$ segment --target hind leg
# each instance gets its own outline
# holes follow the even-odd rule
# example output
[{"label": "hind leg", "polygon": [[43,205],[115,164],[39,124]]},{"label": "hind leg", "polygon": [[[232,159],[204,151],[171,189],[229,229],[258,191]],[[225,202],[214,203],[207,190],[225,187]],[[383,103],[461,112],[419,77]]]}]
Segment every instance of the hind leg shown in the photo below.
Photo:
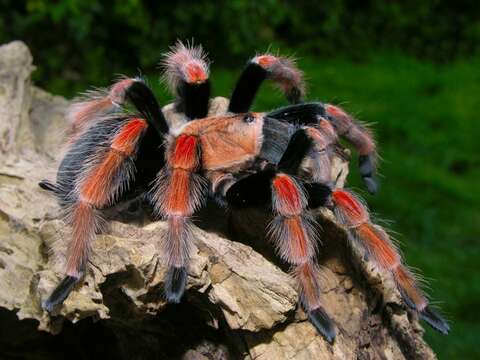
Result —
[{"label": "hind leg", "polygon": [[428,300],[419,287],[413,274],[404,264],[398,251],[391,241],[387,233],[379,226],[372,223],[366,207],[357,196],[346,190],[335,190],[332,195],[336,217],[348,230],[351,240],[361,245],[380,270],[391,273],[393,277],[405,303],[417,312],[420,316],[424,320],[435,329],[446,335],[449,331],[449,325],[444,319],[429,306]]}]

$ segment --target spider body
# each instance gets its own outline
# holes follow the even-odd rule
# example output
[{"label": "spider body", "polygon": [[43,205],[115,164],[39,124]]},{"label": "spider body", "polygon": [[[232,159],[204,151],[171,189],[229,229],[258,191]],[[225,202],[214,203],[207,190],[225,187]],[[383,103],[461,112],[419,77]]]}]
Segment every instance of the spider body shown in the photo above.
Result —
[{"label": "spider body", "polygon": [[[186,286],[189,255],[192,242],[192,216],[211,195],[223,205],[237,208],[262,207],[270,210],[272,219],[268,231],[269,237],[279,256],[291,266],[292,275],[297,280],[301,303],[313,325],[331,343],[335,337],[336,327],[321,305],[321,287],[316,256],[319,235],[315,219],[309,209],[321,206],[333,207],[338,220],[348,231],[352,240],[360,243],[383,271],[391,273],[406,303],[435,328],[444,333],[448,332],[448,324],[428,306],[428,302],[417,286],[413,276],[402,263],[400,256],[384,230],[371,222],[367,208],[353,193],[335,188],[335,181],[331,175],[331,160],[340,136],[348,141],[359,153],[360,172],[369,191],[374,193],[377,188],[374,178],[375,162],[375,144],[370,133],[340,108],[322,103],[303,103],[304,87],[301,73],[291,60],[268,54],[254,57],[243,71],[232,94],[226,113],[208,116],[210,92],[208,62],[202,48],[189,48],[179,43],[165,58],[166,80],[176,95],[175,110],[183,114],[181,126],[170,128],[152,92],[140,78],[122,79],[101,95],[74,103],[69,114],[72,124],[68,151],[60,165],[55,183],[45,180],[39,186],[56,194],[72,234],[68,247],[64,278],[43,305],[48,311],[63,302],[85,271],[91,243],[98,232],[102,231],[102,211],[140,194],[151,204],[157,216],[167,221],[167,231],[159,237],[163,252],[163,263],[167,268],[164,291],[169,302],[179,302]],[[271,79],[281,88],[292,105],[269,112],[249,112],[258,88],[265,79]],[[134,111],[127,111],[126,104],[133,105]]]}]

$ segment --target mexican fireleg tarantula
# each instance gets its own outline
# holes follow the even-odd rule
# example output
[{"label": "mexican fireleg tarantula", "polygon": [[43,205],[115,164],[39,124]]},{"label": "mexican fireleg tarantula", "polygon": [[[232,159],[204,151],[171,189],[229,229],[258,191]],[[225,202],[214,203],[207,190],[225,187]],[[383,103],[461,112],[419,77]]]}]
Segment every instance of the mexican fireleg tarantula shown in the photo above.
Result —
[{"label": "mexican fireleg tarantula", "polygon": [[[168,302],[179,302],[186,286],[192,227],[191,217],[210,194],[223,205],[240,208],[270,205],[273,216],[269,229],[270,238],[282,259],[291,264],[292,272],[298,283],[301,302],[312,324],[331,343],[336,333],[334,324],[322,307],[316,259],[318,232],[310,209],[322,206],[332,206],[338,221],[349,230],[351,240],[363,246],[381,270],[391,273],[406,303],[434,328],[445,334],[450,330],[447,322],[431,308],[385,231],[371,222],[367,208],[358,197],[349,191],[335,188],[331,173],[332,152],[339,136],[345,139],[358,151],[360,173],[369,192],[374,193],[377,189],[374,174],[376,154],[374,141],[370,133],[339,107],[318,102],[303,104],[304,88],[302,75],[292,60],[268,54],[257,56],[250,60],[240,76],[231,97],[227,113],[208,117],[210,92],[208,61],[201,47],[187,47],[179,43],[164,58],[166,80],[176,94],[176,110],[184,113],[185,123],[178,128],[170,129],[155,96],[141,78],[125,78],[114,84],[108,91],[94,93],[72,105],[68,114],[72,124],[68,149],[60,165],[55,184],[44,179],[39,186],[55,193],[71,227],[72,236],[67,251],[65,277],[42,306],[49,311],[62,303],[85,272],[91,244],[102,225],[102,209],[111,207],[136,194],[144,193],[157,215],[168,222],[168,231],[160,235],[168,268],[164,289]],[[292,105],[266,113],[249,112],[258,88],[266,78],[278,84]]]}]

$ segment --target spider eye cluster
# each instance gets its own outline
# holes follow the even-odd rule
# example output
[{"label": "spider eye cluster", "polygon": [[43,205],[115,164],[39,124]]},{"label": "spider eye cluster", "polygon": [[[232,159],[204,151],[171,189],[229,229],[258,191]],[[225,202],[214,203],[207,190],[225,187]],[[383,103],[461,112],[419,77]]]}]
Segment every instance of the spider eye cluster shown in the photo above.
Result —
[{"label": "spider eye cluster", "polygon": [[248,113],[244,115],[243,120],[244,122],[249,123],[253,122],[255,119],[254,115],[250,113]]}]

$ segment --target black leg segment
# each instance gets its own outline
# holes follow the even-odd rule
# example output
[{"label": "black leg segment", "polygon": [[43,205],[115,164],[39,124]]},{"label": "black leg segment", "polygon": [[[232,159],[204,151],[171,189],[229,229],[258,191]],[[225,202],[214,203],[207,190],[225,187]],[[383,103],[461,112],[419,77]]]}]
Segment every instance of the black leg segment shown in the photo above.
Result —
[{"label": "black leg segment", "polygon": [[308,312],[308,317],[310,321],[314,326],[319,333],[331,344],[332,344],[336,336],[336,332],[334,324],[325,311],[321,308],[318,308]]},{"label": "black leg segment", "polygon": [[184,293],[187,281],[187,272],[185,267],[170,267],[167,272],[165,280],[164,288],[166,300],[171,303],[179,303],[183,294]]},{"label": "black leg segment", "polygon": [[375,194],[378,190],[378,184],[374,176],[375,168],[372,155],[359,155],[359,171],[365,185],[370,194]]},{"label": "black leg segment", "polygon": [[61,192],[59,188],[58,185],[54,184],[51,182],[45,179],[38,183],[39,187],[45,190],[53,192],[56,194],[62,193]]},{"label": "black leg segment", "polygon": [[279,162],[278,166],[278,170],[289,174],[296,175],[301,164],[307,154],[313,145],[313,141],[304,129],[300,129],[293,134],[283,155]]},{"label": "black leg segment", "polygon": [[179,100],[175,109],[179,112],[183,112],[190,120],[204,118],[207,116],[208,112],[210,93],[210,82],[207,80],[201,83],[189,83],[182,81],[178,87],[177,92]]},{"label": "black leg segment", "polygon": [[318,102],[313,103],[305,103],[283,107],[279,109],[275,110],[271,112],[266,115],[267,117],[272,118],[279,120],[301,125],[308,125],[317,124],[320,117],[325,115],[325,108],[323,104]]},{"label": "black leg segment", "polygon": [[63,303],[79,280],[78,278],[70,276],[66,276],[54,290],[47,300],[42,304],[43,309],[50,312],[58,305]]},{"label": "black leg segment", "polygon": [[267,78],[267,71],[261,66],[253,62],[249,62],[247,66],[242,73],[237,83],[231,96],[228,111],[235,113],[243,113],[249,111],[253,103],[256,94],[263,81]]},{"label": "black leg segment", "polygon": [[169,129],[160,107],[151,89],[142,81],[139,80],[134,82],[127,90],[125,95],[127,100],[131,102],[145,119],[147,120],[149,124],[155,128],[159,134],[164,134],[168,133]]},{"label": "black leg segment", "polygon": [[425,321],[432,327],[444,335],[448,335],[449,331],[450,331],[450,327],[446,320],[429,306],[428,305],[425,309],[419,312],[421,318]]},{"label": "black leg segment", "polygon": [[308,207],[312,209],[320,207],[327,207],[329,208],[333,206],[331,198],[332,190],[330,186],[324,184],[318,183],[304,183],[303,185],[305,189],[307,195],[308,203]]},{"label": "black leg segment", "polygon": [[265,171],[262,171],[248,176],[240,180],[230,187],[225,195],[228,205],[234,208],[249,208],[260,207],[271,204],[272,199],[271,190],[271,182],[276,173],[272,170]]}]

